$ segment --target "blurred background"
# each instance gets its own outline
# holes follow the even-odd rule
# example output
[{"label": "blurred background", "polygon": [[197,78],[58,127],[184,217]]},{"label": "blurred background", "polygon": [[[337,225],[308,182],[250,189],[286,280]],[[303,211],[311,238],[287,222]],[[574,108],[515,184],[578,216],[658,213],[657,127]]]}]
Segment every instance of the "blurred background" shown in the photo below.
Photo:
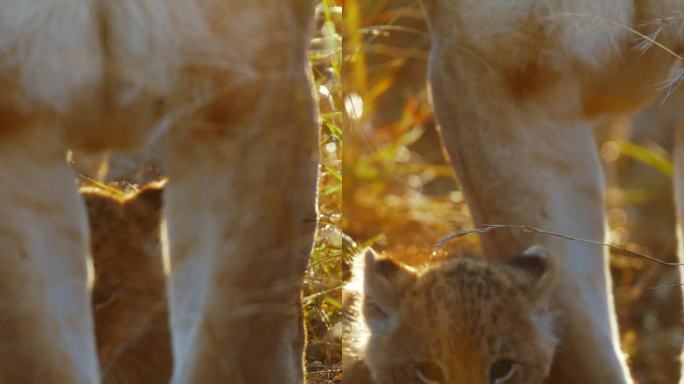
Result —
[{"label": "blurred background", "polygon": [[[473,227],[456,178],[442,151],[426,89],[426,70],[429,39],[423,14],[416,0],[343,0],[344,64],[342,78],[344,119],[343,184],[342,228],[348,256],[369,245],[407,263],[416,264],[439,260],[464,250],[478,250],[478,239],[476,235],[462,237],[441,248],[432,247],[438,239],[454,231]],[[676,261],[676,246],[670,153],[677,113],[684,104],[684,95],[675,94],[642,112],[634,119],[613,119],[600,122],[596,129],[597,145],[603,161],[607,184],[606,206],[611,238],[615,245],[667,261]],[[678,357],[684,331],[677,269],[614,253],[611,259],[615,298],[623,347],[636,382],[651,384],[673,384],[679,376]]]}]

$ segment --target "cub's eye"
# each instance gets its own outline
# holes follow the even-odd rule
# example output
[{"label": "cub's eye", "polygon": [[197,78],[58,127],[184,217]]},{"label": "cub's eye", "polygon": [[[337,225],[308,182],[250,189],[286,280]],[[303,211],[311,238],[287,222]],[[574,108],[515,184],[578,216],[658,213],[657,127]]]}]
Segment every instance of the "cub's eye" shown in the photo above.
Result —
[{"label": "cub's eye", "polygon": [[494,362],[490,367],[489,374],[490,380],[490,384],[503,384],[507,381],[512,378],[516,371],[516,366],[515,362],[509,359],[502,359]]},{"label": "cub's eye", "polygon": [[419,380],[423,383],[428,384],[442,384],[445,382],[443,373],[441,369],[437,364],[430,362],[423,362],[416,365],[416,375]]}]

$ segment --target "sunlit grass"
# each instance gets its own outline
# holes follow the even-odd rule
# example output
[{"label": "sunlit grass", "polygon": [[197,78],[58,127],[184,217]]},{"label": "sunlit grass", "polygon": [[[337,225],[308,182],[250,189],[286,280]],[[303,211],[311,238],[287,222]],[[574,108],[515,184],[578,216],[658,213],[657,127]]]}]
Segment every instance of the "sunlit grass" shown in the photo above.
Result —
[{"label": "sunlit grass", "polygon": [[321,122],[320,141],[320,162],[318,202],[319,220],[316,239],[305,281],[304,300],[308,339],[307,358],[308,383],[326,383],[339,382],[340,372],[341,348],[339,333],[342,309],[340,288],[341,280],[342,241],[340,228],[342,200],[342,118],[340,110],[341,97],[342,39],[340,32],[342,9],[336,0],[324,0],[317,5],[316,12],[318,27],[316,36],[312,42],[310,58],[319,99],[319,113]]},{"label": "sunlit grass", "polygon": [[[425,140],[425,130],[434,130],[434,118],[425,87],[421,86],[401,90],[402,83],[417,80],[402,78],[407,66],[425,66],[426,58],[425,32],[420,30],[422,14],[418,6],[393,6],[389,0],[371,3],[348,0],[345,4],[345,24],[348,37],[344,42],[346,55],[351,63],[345,67],[344,86],[346,90],[345,109],[348,119],[348,130],[345,134],[343,229],[355,240],[366,244],[370,238],[381,249],[429,247],[442,235],[469,223],[470,219],[461,194],[454,182],[453,170],[442,157],[438,142],[430,143]],[[428,145],[434,144],[428,157],[414,149],[420,140]],[[401,50],[424,53],[420,58],[402,55]],[[390,103],[395,110],[386,113]],[[392,32],[397,32],[399,37],[393,39]],[[405,22],[400,24],[395,22],[401,19]],[[408,41],[411,45],[401,46]]]}]

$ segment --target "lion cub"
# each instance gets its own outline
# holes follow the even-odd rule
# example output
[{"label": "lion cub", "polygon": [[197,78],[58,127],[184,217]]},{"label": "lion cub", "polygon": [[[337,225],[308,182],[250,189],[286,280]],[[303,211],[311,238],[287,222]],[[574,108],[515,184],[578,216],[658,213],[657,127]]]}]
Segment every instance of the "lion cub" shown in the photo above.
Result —
[{"label": "lion cub", "polygon": [[95,320],[97,348],[104,384],[125,383],[167,384],[171,376],[172,362],[165,285],[165,278],[160,247],[160,227],[163,184],[150,184],[137,193],[122,195],[97,188],[84,188],[81,192],[86,202],[91,230],[91,243],[95,274],[93,293],[93,309]]},{"label": "lion cub", "polygon": [[372,250],[366,251],[361,270],[349,285],[346,294],[359,296],[352,306],[351,321],[346,330],[344,383],[411,384],[541,384],[549,373],[557,339],[554,332],[553,312],[549,307],[549,295],[555,282],[556,262],[542,247],[535,246],[505,263],[491,263],[481,259],[459,257],[419,272],[387,258],[377,256]]}]

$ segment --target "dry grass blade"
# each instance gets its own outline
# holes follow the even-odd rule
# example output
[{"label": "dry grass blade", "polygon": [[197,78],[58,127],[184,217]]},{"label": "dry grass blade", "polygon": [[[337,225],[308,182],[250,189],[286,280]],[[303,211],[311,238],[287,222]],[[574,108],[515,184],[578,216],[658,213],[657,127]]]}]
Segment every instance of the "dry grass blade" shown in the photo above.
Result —
[{"label": "dry grass blade", "polygon": [[659,259],[612,244],[591,240],[579,238],[567,235],[537,228],[531,226],[523,225],[489,224],[482,224],[473,229],[458,231],[443,237],[434,244],[435,247],[441,247],[451,240],[471,234],[480,234],[487,233],[494,230],[521,230],[527,232],[533,232],[574,241],[577,241],[594,245],[606,247],[630,257],[641,258],[659,264],[672,267],[684,266],[684,263],[673,263],[660,260]]}]

